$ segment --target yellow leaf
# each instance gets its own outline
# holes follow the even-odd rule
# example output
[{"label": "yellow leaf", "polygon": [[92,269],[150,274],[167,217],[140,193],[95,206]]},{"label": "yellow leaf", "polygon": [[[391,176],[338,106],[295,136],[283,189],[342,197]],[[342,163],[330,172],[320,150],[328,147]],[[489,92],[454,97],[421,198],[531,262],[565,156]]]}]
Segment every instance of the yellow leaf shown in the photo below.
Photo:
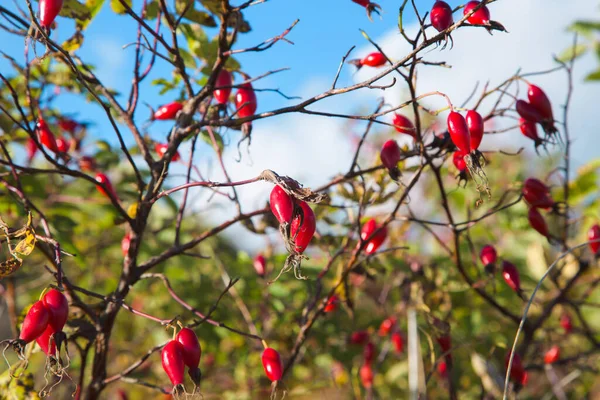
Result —
[{"label": "yellow leaf", "polygon": [[127,210],[127,213],[129,217],[133,219],[136,217],[137,213],[137,208],[138,204],[139,203],[135,202],[129,206]]},{"label": "yellow leaf", "polygon": [[22,260],[18,258],[14,258],[0,263],[0,278],[2,278],[10,275],[16,271],[20,268],[22,264]]},{"label": "yellow leaf", "polygon": [[25,239],[24,239],[18,243],[14,250],[14,252],[25,256],[29,255],[34,250],[36,242],[35,232],[31,227],[26,229]]}]

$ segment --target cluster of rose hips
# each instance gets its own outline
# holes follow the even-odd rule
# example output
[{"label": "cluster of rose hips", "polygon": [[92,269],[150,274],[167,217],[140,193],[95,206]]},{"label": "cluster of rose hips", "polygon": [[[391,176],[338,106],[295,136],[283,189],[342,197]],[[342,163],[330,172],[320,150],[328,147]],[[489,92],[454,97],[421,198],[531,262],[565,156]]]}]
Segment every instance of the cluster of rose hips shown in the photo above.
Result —
[{"label": "cluster of rose hips", "polygon": [[[551,102],[543,90],[537,86],[532,84],[528,84],[528,101],[520,99],[516,101],[516,110],[520,117],[519,123],[522,134],[534,141],[536,148],[549,139],[552,135],[556,134],[557,130],[554,124],[553,112]],[[546,139],[542,140],[538,135],[537,124],[540,124],[546,134]]]},{"label": "cluster of rose hips", "polygon": [[[432,26],[439,32],[446,30],[454,23],[452,9],[445,1],[436,1],[432,7],[430,14],[430,21]],[[473,25],[491,26],[492,22],[490,19],[490,12],[486,5],[484,5],[467,18],[467,22]],[[480,1],[469,1],[464,8],[463,15],[467,15],[481,3]]]},{"label": "cluster of rose hips", "polygon": [[[382,147],[380,154],[380,158],[384,166],[388,171],[392,179],[397,180],[400,175],[400,171],[397,165],[401,158],[401,150],[396,141],[392,139],[385,142]],[[398,113],[394,113],[392,120],[395,129],[400,133],[408,135],[415,139],[416,139],[416,130],[412,121],[404,115]]]}]

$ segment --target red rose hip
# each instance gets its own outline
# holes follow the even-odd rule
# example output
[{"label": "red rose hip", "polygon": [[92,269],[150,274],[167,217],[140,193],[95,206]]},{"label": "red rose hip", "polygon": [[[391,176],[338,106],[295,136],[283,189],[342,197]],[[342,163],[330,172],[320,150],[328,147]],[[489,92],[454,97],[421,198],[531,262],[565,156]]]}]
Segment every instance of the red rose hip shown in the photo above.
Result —
[{"label": "red rose hip", "polygon": [[295,251],[302,254],[310,242],[316,230],[316,218],[313,211],[307,203],[303,201],[299,201],[299,205],[303,213],[303,219],[299,214],[294,217],[291,226],[291,236],[294,240],[295,246]]},{"label": "red rose hip", "polygon": [[183,109],[183,105],[179,102],[173,102],[162,106],[153,114],[153,119],[158,120],[170,120],[175,119],[178,113]]},{"label": "red rose hip", "polygon": [[466,154],[469,154],[471,150],[470,143],[470,139],[469,130],[465,119],[459,112],[451,111],[447,119],[447,125],[450,136],[453,142],[458,149],[460,151]]},{"label": "red rose hip", "polygon": [[287,193],[278,185],[273,187],[270,196],[270,207],[273,214],[279,222],[281,224],[286,223],[290,223],[292,219],[294,208],[294,201],[292,197]]},{"label": "red rose hip", "polygon": [[264,370],[266,375],[269,380],[273,381],[277,381],[281,379],[283,372],[283,365],[279,353],[275,350],[271,348],[266,348],[263,352],[261,357]]},{"label": "red rose hip", "polygon": [[215,99],[217,103],[222,104],[226,104],[228,101],[231,93],[232,87],[232,77],[230,72],[224,69],[222,69],[217,77],[215,84],[215,89],[213,93]]},{"label": "red rose hip", "polygon": [[[484,5],[470,16],[466,21],[475,25],[489,25],[490,19],[490,14],[489,10],[486,5]],[[465,5],[464,12],[464,16],[471,12],[474,8],[480,4],[480,1],[470,1]]]},{"label": "red rose hip", "polygon": [[442,1],[436,1],[433,6],[430,12],[430,20],[433,27],[439,32],[443,31],[450,27],[453,23],[452,9],[446,2]]},{"label": "red rose hip", "polygon": [[184,381],[185,364],[183,355],[184,351],[183,346],[176,340],[170,340],[163,349],[161,355],[163,369],[168,376],[174,386],[181,385]]},{"label": "red rose hip", "polygon": [[50,313],[45,306],[42,301],[36,301],[30,308],[26,315],[21,328],[19,339],[23,341],[27,344],[36,339],[43,334],[47,327],[50,319]]},{"label": "red rose hip", "polygon": [[[387,237],[387,228],[385,227],[379,230],[379,226],[374,218],[370,218],[363,226],[361,232],[361,239],[364,241],[368,239],[368,241],[365,247],[365,253],[369,255],[375,253],[379,248],[385,241]],[[373,237],[372,235],[377,229],[378,231]]]}]

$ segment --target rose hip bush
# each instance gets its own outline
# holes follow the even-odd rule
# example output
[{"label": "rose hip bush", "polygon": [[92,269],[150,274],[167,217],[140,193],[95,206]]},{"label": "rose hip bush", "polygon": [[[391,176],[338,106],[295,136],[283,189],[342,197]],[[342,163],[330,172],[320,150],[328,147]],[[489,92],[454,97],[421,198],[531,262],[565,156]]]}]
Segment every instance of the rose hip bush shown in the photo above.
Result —
[{"label": "rose hip bush", "polygon": [[[475,89],[469,98],[454,99],[441,92],[420,93],[417,88],[419,69],[440,67],[427,61],[429,52],[452,52],[453,32],[465,28],[473,35],[507,35],[502,22],[494,20],[494,3],[473,1],[463,4],[432,3],[428,15],[417,15],[422,27],[412,36],[399,25],[399,36],[413,48],[400,59],[391,59],[375,41],[368,55],[356,57],[339,48],[340,65],[329,90],[272,110],[260,105],[263,91],[289,99],[288,95],[263,85],[263,78],[277,79],[276,70],[269,70],[269,48],[289,44],[298,20],[280,34],[244,49],[237,40],[252,28],[245,15],[250,7],[269,9],[263,1],[110,1],[111,10],[137,29],[129,44],[131,87],[111,88],[101,81],[79,51],[86,46],[86,30],[105,0],[44,0],[0,5],[0,28],[25,51],[3,55],[12,69],[0,72],[0,213],[2,321],[0,331],[4,361],[0,377],[0,398],[136,399],[150,396],[182,398],[417,398],[425,393],[431,398],[541,398],[550,392],[560,399],[592,397],[600,353],[599,282],[600,221],[597,160],[573,170],[571,144],[581,133],[568,130],[574,58],[558,59],[550,72],[525,71],[480,89],[458,70],[455,77]],[[313,187],[270,169],[234,182],[226,169],[230,159],[252,157],[252,137],[266,118],[291,112],[352,120],[363,130],[349,164]],[[408,96],[407,102],[371,104],[372,113],[339,114],[315,108],[321,100],[360,90],[380,91],[401,86]],[[414,18],[416,10],[405,0],[392,5],[353,0],[344,4],[373,17],[399,9],[399,20]],[[550,98],[536,80],[548,72],[564,80],[568,98]],[[236,188],[247,184],[267,187],[257,209],[241,200]],[[341,70],[369,69],[372,77],[347,87],[338,82]],[[265,58],[264,73],[253,77],[244,72],[244,59],[249,52]],[[244,237],[264,237],[264,246],[249,254],[238,248]],[[224,178],[197,163],[200,149]],[[83,100],[98,106],[92,117],[76,109]],[[113,129],[100,134],[93,128],[100,117]],[[165,127],[159,140],[147,132],[154,123]],[[244,227],[233,242],[224,235],[234,226]],[[63,95],[78,99],[66,109],[58,104]],[[150,90],[160,90],[160,102],[148,104]],[[524,147],[515,152],[515,134],[523,137]],[[443,100],[443,108],[430,107],[431,99]],[[225,203],[235,216],[220,212]],[[57,29],[70,37],[58,41]],[[156,77],[158,68],[171,73]]]}]

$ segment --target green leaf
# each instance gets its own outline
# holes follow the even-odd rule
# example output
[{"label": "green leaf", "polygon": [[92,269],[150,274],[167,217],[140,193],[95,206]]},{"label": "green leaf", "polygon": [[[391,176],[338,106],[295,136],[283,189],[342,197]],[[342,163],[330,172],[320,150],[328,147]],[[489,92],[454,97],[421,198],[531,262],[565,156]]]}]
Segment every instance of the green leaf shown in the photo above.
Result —
[{"label": "green leaf", "polygon": [[158,2],[153,0],[147,4],[145,11],[146,11],[146,19],[151,20],[157,19],[159,8]]},{"label": "green leaf", "polygon": [[600,31],[600,22],[586,21],[577,21],[569,27],[569,30],[576,32],[583,36],[587,37],[591,37],[594,31]]},{"label": "green leaf", "polygon": [[[126,8],[122,5],[121,0],[115,0],[111,0],[111,7],[114,12],[118,14],[123,14],[126,12]],[[125,3],[131,8],[132,4],[132,0],[122,0]]]},{"label": "green leaf", "polygon": [[193,55],[186,50],[180,47],[179,51],[182,58],[186,67],[191,68],[197,68],[197,64],[195,59]]},{"label": "green leaf", "polygon": [[586,81],[596,81],[600,80],[600,68],[595,71],[587,75],[585,78]]},{"label": "green leaf", "polygon": [[92,17],[92,13],[88,7],[84,4],[79,3],[77,0],[65,0],[59,14],[60,16],[81,21],[90,20]]},{"label": "green leaf", "polygon": [[69,52],[73,52],[79,49],[81,46],[83,42],[84,37],[80,30],[76,30],[75,34],[70,38],[67,41],[63,42],[62,46],[65,50]]},{"label": "green leaf", "polygon": [[569,47],[560,54],[557,58],[558,61],[564,62],[568,62],[572,60],[576,59],[583,55],[588,49],[588,46],[584,44],[577,44],[579,45]]}]

